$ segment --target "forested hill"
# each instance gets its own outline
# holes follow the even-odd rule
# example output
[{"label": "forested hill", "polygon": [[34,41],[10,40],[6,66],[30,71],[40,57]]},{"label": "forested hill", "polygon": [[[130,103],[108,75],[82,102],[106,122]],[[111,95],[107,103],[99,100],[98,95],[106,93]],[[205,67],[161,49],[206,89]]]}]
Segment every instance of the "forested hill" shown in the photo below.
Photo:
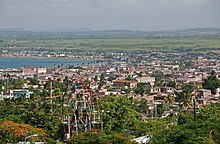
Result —
[{"label": "forested hill", "polygon": [[147,32],[143,31],[139,31],[119,30],[106,30],[92,31],[88,29],[86,29],[80,30],[82,29],[76,30],[70,29],[70,31],[69,32],[67,28],[64,32],[62,29],[53,30],[49,31],[28,31],[24,29],[0,29],[0,39],[95,39],[118,38],[122,39],[133,38],[149,38],[154,37],[152,38],[159,37],[193,37],[214,38],[220,38],[220,29],[214,28],[196,28],[192,29],[179,30],[159,31],[151,31]]}]

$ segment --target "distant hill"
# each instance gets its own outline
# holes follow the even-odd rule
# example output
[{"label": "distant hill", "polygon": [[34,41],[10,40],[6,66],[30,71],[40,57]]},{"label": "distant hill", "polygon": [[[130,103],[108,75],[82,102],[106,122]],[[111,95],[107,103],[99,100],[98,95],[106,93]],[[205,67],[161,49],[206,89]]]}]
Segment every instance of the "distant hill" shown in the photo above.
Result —
[{"label": "distant hill", "polygon": [[71,28],[51,28],[53,29],[48,29],[41,31],[44,32],[81,32],[90,31],[90,29],[88,28],[81,28],[77,29]]},{"label": "distant hill", "polygon": [[11,28],[9,29],[0,29],[0,39],[9,39],[13,38],[18,39],[94,39],[117,38],[121,39],[134,38],[141,38],[162,37],[191,37],[189,36],[196,37],[215,37],[220,38],[220,29],[214,28],[199,28],[180,30],[158,31],[147,32],[143,31],[118,30],[106,30],[92,31],[86,28],[80,29],[72,29],[66,28],[54,29],[50,29],[42,31],[29,31],[22,29],[15,28],[15,29]]},{"label": "distant hill", "polygon": [[16,32],[27,31],[25,29],[21,28],[0,28],[0,32]]},{"label": "distant hill", "polygon": [[220,33],[220,29],[214,28],[195,28],[191,29],[178,30],[164,31],[159,31],[158,34],[160,33],[161,34],[167,36],[165,35],[170,36],[194,36],[209,35],[219,35]]}]

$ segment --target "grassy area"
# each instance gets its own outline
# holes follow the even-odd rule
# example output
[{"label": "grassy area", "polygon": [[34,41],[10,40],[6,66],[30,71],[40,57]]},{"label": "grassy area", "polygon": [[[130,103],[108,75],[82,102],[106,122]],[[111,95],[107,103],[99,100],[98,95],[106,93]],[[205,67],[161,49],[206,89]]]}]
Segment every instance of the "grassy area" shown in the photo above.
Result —
[{"label": "grassy area", "polygon": [[34,50],[39,50],[39,48],[46,50],[68,50],[72,51],[72,50],[95,51],[133,51],[135,50],[154,51],[179,52],[179,51],[183,52],[192,51],[216,51],[220,50],[220,38],[194,38],[186,37],[188,38],[183,37],[177,38],[179,37],[163,37],[159,38],[149,38],[143,39],[145,38],[135,39],[61,39],[39,40],[23,40],[7,39],[0,43],[0,48],[4,48],[16,46],[18,50],[19,49]]}]

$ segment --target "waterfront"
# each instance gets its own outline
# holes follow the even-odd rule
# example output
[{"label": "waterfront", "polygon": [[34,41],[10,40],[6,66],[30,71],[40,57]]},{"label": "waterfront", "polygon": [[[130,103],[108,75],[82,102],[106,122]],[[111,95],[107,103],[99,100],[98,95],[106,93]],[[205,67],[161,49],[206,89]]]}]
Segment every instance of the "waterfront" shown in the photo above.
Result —
[{"label": "waterfront", "polygon": [[97,64],[98,61],[94,60],[75,60],[59,59],[55,59],[37,58],[0,58],[0,68],[20,68],[25,66],[42,67],[51,67],[61,65],[66,66],[75,65],[73,66],[89,65],[87,64],[92,65]]}]

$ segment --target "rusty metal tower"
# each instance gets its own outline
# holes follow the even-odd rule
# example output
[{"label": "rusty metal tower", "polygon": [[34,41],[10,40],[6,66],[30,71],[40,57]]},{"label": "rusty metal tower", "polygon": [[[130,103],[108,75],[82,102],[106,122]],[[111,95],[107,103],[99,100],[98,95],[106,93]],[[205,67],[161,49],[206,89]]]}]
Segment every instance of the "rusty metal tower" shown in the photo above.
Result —
[{"label": "rusty metal tower", "polygon": [[86,132],[87,130],[96,129],[100,129],[101,127],[100,116],[100,112],[98,100],[98,95],[97,97],[96,91],[91,88],[91,83],[88,81],[81,79],[80,80],[72,79],[70,84],[68,84],[67,89],[66,95],[69,99],[63,104],[64,110],[62,113],[62,118],[65,130],[65,135],[66,139],[67,139],[74,135],[78,135],[81,132]]}]

